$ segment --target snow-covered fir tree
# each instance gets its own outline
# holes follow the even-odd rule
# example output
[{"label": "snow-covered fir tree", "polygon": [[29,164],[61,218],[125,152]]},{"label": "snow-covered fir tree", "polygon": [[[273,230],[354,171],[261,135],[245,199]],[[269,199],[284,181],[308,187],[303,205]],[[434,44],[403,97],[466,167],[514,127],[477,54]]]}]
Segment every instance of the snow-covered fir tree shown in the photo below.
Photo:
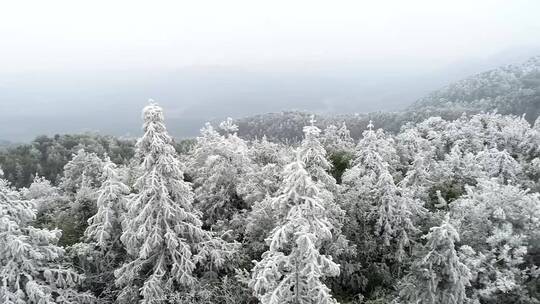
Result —
[{"label": "snow-covered fir tree", "polygon": [[[345,171],[342,178],[341,192],[339,196],[340,205],[344,206],[347,216],[343,228],[344,233],[351,243],[358,247],[356,255],[350,256],[345,259],[340,259],[340,263],[344,265],[340,283],[345,288],[356,294],[360,294],[365,291],[364,287],[369,283],[370,278],[389,276],[389,270],[384,261],[388,256],[388,251],[381,238],[387,230],[390,236],[393,232],[389,230],[390,226],[382,225],[382,231],[376,227],[379,214],[383,217],[387,210],[381,204],[382,193],[378,187],[380,177],[386,176],[389,167],[379,148],[387,145],[384,139],[378,137],[370,122],[356,148],[356,158],[352,161],[353,166]],[[393,193],[388,195],[398,196],[392,177],[385,186],[391,186]],[[375,269],[367,269],[364,265],[380,265]],[[394,204],[394,200],[388,202]]]},{"label": "snow-covered fir tree", "polygon": [[[444,158],[438,162],[434,170],[430,171],[429,178],[432,184],[431,188],[440,191],[442,198],[449,202],[456,199],[465,192],[465,186],[474,184],[476,180],[484,175],[480,166],[475,159],[475,155],[470,152],[464,152],[459,145],[455,145],[451,149],[449,153],[444,155]],[[431,200],[426,206],[436,210],[438,201]]]},{"label": "snow-covered fir tree", "polygon": [[96,194],[97,212],[87,220],[89,225],[84,232],[84,237],[85,243],[78,243],[72,246],[72,254],[75,258],[79,266],[84,270],[88,278],[85,283],[90,285],[100,300],[107,301],[113,301],[115,296],[115,287],[109,283],[114,280],[114,276],[113,272],[119,265],[125,254],[120,238],[122,231],[121,223],[124,213],[126,197],[130,190],[129,187],[122,183],[115,164],[113,164],[107,156],[104,162],[103,174],[102,178],[103,182]]},{"label": "snow-covered fir tree", "polygon": [[126,196],[130,191],[129,187],[122,183],[118,174],[115,164],[107,157],[104,162],[103,175],[103,182],[100,188],[97,192],[97,213],[88,220],[89,225],[85,231],[85,237],[95,243],[101,250],[106,251],[110,249],[118,243],[122,229],[121,224]]},{"label": "snow-covered fir tree", "polygon": [[59,189],[51,184],[52,183],[43,177],[36,176],[33,181],[31,185],[27,188],[21,189],[21,193],[24,199],[33,200],[36,209],[38,213],[45,212],[49,209],[53,207],[60,196]]},{"label": "snow-covered fir tree", "polygon": [[423,237],[427,240],[424,248],[412,265],[409,273],[401,282],[399,288],[400,299],[405,303],[442,304],[460,304],[467,303],[468,299],[466,292],[466,288],[470,285],[471,273],[469,269],[460,259],[455,246],[460,239],[457,231],[451,223],[449,217],[447,216],[440,226],[430,228],[430,232]]},{"label": "snow-covered fir tree", "polygon": [[238,127],[234,122],[232,118],[228,117],[227,119],[219,124],[219,128],[223,131],[224,131],[227,136],[235,134],[238,130]]},{"label": "snow-covered fir tree", "polygon": [[250,207],[257,201],[262,201],[268,195],[272,195],[278,190],[281,180],[281,175],[283,168],[291,159],[290,154],[292,154],[287,147],[268,141],[266,137],[261,138],[263,139],[253,141],[249,148],[248,155],[252,162],[251,168],[241,177],[239,185],[237,187],[237,192]]},{"label": "snow-covered fir tree", "polygon": [[97,197],[96,193],[102,183],[103,167],[103,162],[97,154],[92,152],[86,152],[83,148],[79,148],[77,153],[72,155],[72,159],[64,166],[64,174],[60,180],[59,187],[62,193],[62,197],[50,212],[54,213],[54,227],[58,227],[63,231],[60,243],[64,245],[71,245],[80,241],[88,224],[88,219],[95,214],[97,210],[96,201]]},{"label": "snow-covered fir tree", "polygon": [[303,128],[304,134],[304,138],[298,150],[298,153],[305,166],[305,168],[315,182],[320,183],[327,190],[333,193],[337,193],[337,188],[336,181],[329,173],[332,168],[332,164],[328,160],[326,156],[326,151],[321,143],[319,138],[321,130],[313,124],[317,121],[312,117],[310,121],[310,125]]},{"label": "snow-covered fir tree", "polygon": [[325,278],[339,275],[339,265],[334,262],[330,256],[325,255],[320,252],[323,242],[331,240],[333,227],[325,214],[324,200],[319,196],[320,190],[317,184],[312,181],[302,162],[298,160],[286,166],[283,185],[280,189],[278,196],[272,199],[272,207],[280,217],[278,225],[271,233],[267,240],[269,248],[262,256],[262,260],[256,263],[252,271],[252,277],[249,283],[258,299],[264,304],[292,303],[296,304],[311,303],[309,304],[337,303],[330,293],[329,288],[322,282]]},{"label": "snow-covered fir tree", "polygon": [[538,284],[540,273],[537,266],[527,261],[527,257],[532,258],[530,251],[535,252],[540,249],[538,242],[540,235],[540,196],[536,193],[530,193],[514,185],[502,185],[495,179],[488,180],[480,179],[476,187],[467,187],[466,194],[454,202],[451,207],[452,214],[460,223],[461,238],[462,244],[467,246],[471,249],[464,252],[465,263],[469,265],[473,274],[472,282],[474,289],[473,295],[484,303],[535,303],[525,283]]},{"label": "snow-covered fir tree", "polygon": [[60,183],[60,187],[66,191],[66,192],[75,193],[83,186],[83,180],[86,186],[93,188],[100,188],[102,175],[103,162],[96,153],[88,152],[81,148],[76,154],[73,154],[72,159],[64,166],[64,174]]},{"label": "snow-covered fir tree", "polygon": [[162,110],[155,102],[143,108],[144,134],[137,142],[137,154],[142,160],[140,164],[142,174],[138,179],[134,187],[137,192],[127,203],[128,209],[123,222],[123,232],[121,239],[129,256],[128,261],[115,271],[116,283],[122,289],[118,297],[118,303],[157,303],[164,302],[175,291],[194,286],[197,281],[196,269],[199,264],[206,267],[221,266],[230,253],[229,246],[209,232],[202,229],[201,214],[193,208],[193,195],[190,184],[183,180],[182,166],[179,161],[172,143],[172,138],[167,134]]},{"label": "snow-covered fir tree", "polygon": [[[248,147],[245,141],[237,136],[235,132],[237,127],[229,120],[221,124],[226,135],[220,135],[209,123],[203,128],[191,155],[191,160],[189,166],[189,172],[194,179],[195,193],[195,199],[198,209],[204,212],[204,223],[209,226],[220,225],[219,221],[228,221],[237,213],[247,208],[246,203],[239,194],[237,188],[241,182],[242,177],[251,170],[251,161],[248,155]],[[219,229],[227,230],[231,227],[220,227]]]},{"label": "snow-covered fir tree", "polygon": [[428,139],[422,137],[416,128],[408,126],[410,128],[404,128],[396,137],[396,148],[401,161],[401,166],[405,172],[403,179],[399,183],[400,188],[406,188],[413,197],[426,202],[429,198],[429,191],[433,184],[431,175],[436,172],[439,166],[436,159],[436,149],[430,143]]},{"label": "snow-covered fir tree", "polygon": [[383,245],[387,247],[392,245],[391,251],[391,256],[401,263],[407,255],[406,250],[410,246],[414,239],[414,235],[420,232],[413,221],[426,211],[422,206],[421,202],[413,198],[411,194],[403,190],[396,186],[393,179],[388,170],[382,170],[377,181],[376,188],[379,193],[375,205],[376,210],[374,213],[376,220],[375,227],[377,235],[381,238]]},{"label": "snow-covered fir tree", "polygon": [[522,168],[518,161],[516,161],[506,150],[500,151],[494,147],[490,149],[486,149],[480,152],[476,156],[476,161],[489,178],[494,177],[499,178],[502,183],[515,183],[519,180],[522,173]]},{"label": "snow-covered fir tree", "polygon": [[[373,185],[377,174],[383,167],[394,170],[399,161],[398,159],[396,150],[393,146],[393,141],[387,140],[382,132],[382,130],[377,132],[373,130],[373,125],[371,121],[368,125],[368,129],[363,132],[363,137],[357,145],[356,149],[355,158],[352,163],[352,167],[345,172],[343,176],[343,183],[346,184],[356,183],[358,184]],[[395,172],[391,172],[392,176]]]},{"label": "snow-covered fir tree", "polygon": [[368,128],[358,146],[357,158],[353,167],[345,172],[343,179],[343,192],[342,197],[345,201],[348,213],[353,219],[348,223],[349,230],[360,231],[359,226],[366,227],[365,223],[373,223],[361,235],[354,233],[360,242],[368,241],[370,230],[374,228],[374,231],[380,238],[384,246],[396,245],[395,256],[400,262],[405,256],[404,248],[409,246],[410,240],[410,234],[414,234],[417,230],[413,223],[413,219],[419,214],[423,212],[423,208],[418,200],[414,199],[410,192],[404,190],[397,186],[389,169],[389,165],[380,154],[378,148],[386,144],[378,144],[379,140],[372,129],[373,125],[369,123]]},{"label": "snow-covered fir tree", "polygon": [[81,276],[63,263],[65,250],[57,245],[61,232],[57,230],[51,230],[34,228],[31,224],[35,217],[35,212],[33,201],[23,200],[17,191],[10,188],[6,181],[0,179],[0,244],[0,303],[13,304],[32,303],[36,304],[71,303],[93,303],[95,299],[91,294],[79,292],[78,287],[82,280]]},{"label": "snow-covered fir tree", "polygon": [[354,148],[354,141],[352,138],[345,122],[343,122],[340,128],[332,124],[326,127],[321,137],[321,141],[324,147],[329,154],[334,154],[340,152],[351,152]]}]

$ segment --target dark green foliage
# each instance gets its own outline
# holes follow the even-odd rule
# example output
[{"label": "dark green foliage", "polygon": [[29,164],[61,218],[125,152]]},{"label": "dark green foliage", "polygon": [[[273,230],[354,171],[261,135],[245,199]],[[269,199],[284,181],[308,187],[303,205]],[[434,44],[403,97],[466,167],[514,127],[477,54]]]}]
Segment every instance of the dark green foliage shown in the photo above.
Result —
[{"label": "dark green foliage", "polygon": [[181,155],[185,155],[192,151],[192,150],[196,143],[196,141],[197,140],[189,138],[191,139],[184,139],[178,140],[173,143],[175,149],[177,153]]},{"label": "dark green foliage", "polygon": [[202,304],[212,304],[216,303],[223,304],[254,304],[259,302],[252,295],[251,290],[234,276],[225,276],[219,280],[215,279],[211,280],[203,280],[194,288],[173,294],[170,300],[170,304],[181,304],[185,303]]},{"label": "dark green foliage", "polygon": [[354,155],[351,153],[343,151],[340,151],[335,153],[330,154],[328,157],[332,164],[332,168],[331,173],[334,178],[339,185],[341,182],[341,178],[345,170],[349,167],[351,162],[354,158]]},{"label": "dark green foliage", "polygon": [[82,197],[75,199],[65,195],[60,196],[53,202],[38,213],[36,218],[35,227],[53,229],[58,228],[63,232],[59,241],[59,245],[64,246],[70,246],[81,241],[81,239],[87,226],[87,219],[96,213],[95,202],[91,197]]},{"label": "dark green foliage", "polygon": [[13,184],[17,188],[29,186],[36,174],[45,178],[55,184],[58,183],[64,167],[71,158],[79,149],[83,148],[88,152],[93,152],[102,157],[105,153],[110,157],[112,161],[118,164],[127,164],[134,154],[134,140],[126,139],[121,139],[110,136],[106,136],[93,134],[80,134],[78,135],[57,135],[50,137],[44,135],[36,137],[31,143],[9,147],[0,151],[0,167],[4,172],[5,178]]}]

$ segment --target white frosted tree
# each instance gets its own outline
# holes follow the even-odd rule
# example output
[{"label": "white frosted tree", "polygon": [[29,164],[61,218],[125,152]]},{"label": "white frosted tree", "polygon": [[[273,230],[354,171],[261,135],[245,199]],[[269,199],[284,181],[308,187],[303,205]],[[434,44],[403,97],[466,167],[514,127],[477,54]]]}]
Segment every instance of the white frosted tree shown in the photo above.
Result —
[{"label": "white frosted tree", "polygon": [[[476,183],[476,180],[484,175],[480,166],[475,159],[475,155],[470,152],[463,152],[459,145],[456,145],[451,148],[450,153],[446,154],[442,160],[438,161],[429,174],[429,180],[431,184],[431,195],[440,191],[437,196],[445,200],[450,203],[465,192],[465,187]],[[436,207],[435,205],[441,206],[438,200],[433,199],[426,205],[429,207]]]},{"label": "white frosted tree", "polygon": [[506,150],[500,151],[494,147],[490,149],[486,149],[478,153],[475,158],[477,162],[489,178],[494,177],[498,178],[501,183],[515,183],[520,180],[522,170],[521,166]]},{"label": "white frosted tree", "polygon": [[393,146],[392,141],[384,138],[382,131],[378,132],[374,131],[372,122],[370,120],[367,130],[363,132],[363,137],[357,145],[356,149],[355,158],[352,163],[353,166],[344,173],[343,178],[343,183],[346,184],[365,187],[372,187],[375,183],[376,177],[383,168],[390,170],[395,170],[398,162],[397,152]]},{"label": "white frosted tree", "polygon": [[473,276],[474,295],[481,299],[482,303],[530,303],[530,289],[525,282],[538,283],[538,268],[528,255],[539,250],[540,228],[540,197],[538,193],[530,193],[514,185],[502,185],[495,179],[488,180],[480,179],[476,187],[467,187],[467,193],[451,204],[452,216],[460,221],[461,244],[471,247],[472,252],[463,255],[468,259],[463,261],[470,265]]},{"label": "white frosted tree", "polygon": [[381,171],[376,184],[377,193],[375,207],[373,214],[376,218],[375,229],[377,234],[382,240],[382,244],[386,247],[390,247],[391,256],[401,263],[407,255],[405,249],[410,246],[419,230],[414,224],[414,220],[425,211],[418,200],[412,198],[410,194],[404,191],[395,185],[394,181],[388,170]]},{"label": "white frosted tree", "polygon": [[[229,221],[234,215],[248,207],[238,192],[238,187],[243,176],[251,171],[251,161],[248,155],[249,150],[246,142],[234,133],[237,128],[230,119],[220,124],[225,135],[220,135],[209,123],[203,128],[191,155],[189,166],[189,174],[193,177],[196,207],[203,212],[203,220],[207,226],[215,226],[220,221]],[[221,229],[228,230],[229,227],[222,227]]]},{"label": "white frosted tree", "polygon": [[21,193],[24,199],[33,200],[35,206],[37,210],[38,214],[45,212],[54,207],[59,199],[60,193],[59,189],[51,184],[48,180],[43,177],[36,176],[33,181],[31,185],[27,188],[21,189]]},{"label": "white frosted tree", "polygon": [[329,173],[332,168],[332,164],[328,160],[326,156],[326,151],[321,143],[319,138],[321,130],[314,125],[315,121],[313,116],[310,121],[311,125],[303,127],[304,138],[298,150],[301,161],[305,164],[305,168],[315,182],[320,183],[327,190],[333,193],[337,193],[337,188],[336,181]]},{"label": "white frosted tree", "polygon": [[77,153],[73,154],[72,158],[64,167],[64,173],[59,186],[65,191],[71,193],[76,193],[84,184],[92,188],[99,188],[101,182],[103,163],[97,154],[91,152],[87,152],[83,149],[79,149]]},{"label": "white frosted tree", "polygon": [[56,245],[60,237],[61,231],[34,228],[31,224],[35,217],[34,201],[22,200],[19,193],[10,188],[6,181],[0,179],[0,302],[6,304],[20,304],[24,303],[35,304],[72,303],[91,303],[95,300],[90,294],[78,292],[77,287],[82,280],[81,276],[72,269],[63,264],[64,249]]},{"label": "white frosted tree", "polygon": [[102,184],[103,162],[95,153],[87,152],[83,149],[79,149],[77,153],[73,154],[72,158],[64,167],[64,171],[59,186],[65,199],[69,201],[66,206],[57,206],[56,210],[52,210],[54,218],[54,224],[63,231],[62,237],[60,243],[68,246],[76,243],[80,241],[88,224],[88,219],[95,214],[97,210],[96,201],[96,192]]},{"label": "white frosted tree", "polygon": [[[372,228],[377,236],[383,241],[379,243],[385,247],[391,246],[394,257],[400,262],[405,256],[404,248],[409,247],[413,236],[417,231],[413,222],[414,218],[424,211],[419,201],[413,198],[412,194],[404,189],[397,186],[391,173],[389,164],[381,154],[380,147],[384,147],[387,143],[380,143],[381,141],[372,129],[373,125],[369,123],[368,128],[358,146],[357,157],[352,168],[346,171],[343,178],[344,186],[343,198],[348,209],[348,213],[352,218],[349,224],[350,233],[356,235],[360,243],[370,240],[368,235]],[[361,226],[363,236],[358,233]],[[371,246],[372,251],[375,247],[381,246]],[[388,247],[383,250],[388,251]]]},{"label": "white frosted tree", "polygon": [[268,195],[272,195],[278,190],[281,180],[281,174],[284,166],[290,162],[289,151],[283,146],[269,141],[264,137],[260,140],[255,140],[249,148],[248,155],[253,164],[248,171],[241,176],[239,185],[236,188],[238,193],[247,204],[251,207],[256,201],[261,201]]},{"label": "white frosted tree", "polygon": [[193,287],[197,281],[195,270],[199,264],[206,267],[222,266],[230,252],[229,246],[211,233],[202,229],[201,214],[193,208],[193,194],[189,183],[183,180],[182,166],[179,161],[172,143],[172,139],[167,133],[161,108],[155,102],[143,108],[144,134],[137,142],[137,155],[141,158],[140,170],[142,174],[137,180],[134,186],[137,192],[128,202],[128,210],[123,223],[123,232],[121,239],[129,256],[128,262],[115,271],[116,284],[123,288],[118,297],[119,303],[158,303],[164,301],[176,290]]},{"label": "white frosted tree", "polygon": [[107,157],[104,163],[103,174],[102,178],[103,182],[100,188],[97,192],[97,213],[88,220],[89,225],[85,231],[85,238],[93,243],[103,251],[107,251],[118,244],[120,236],[122,232],[121,221],[123,214],[126,196],[130,191],[129,187],[122,183],[118,174],[115,164]]},{"label": "white frosted tree", "polygon": [[469,269],[460,259],[455,247],[457,242],[459,242],[459,234],[451,223],[449,217],[447,216],[440,226],[430,228],[430,232],[424,236],[427,242],[423,251],[419,257],[415,260],[411,266],[410,273],[404,278],[400,284],[400,297],[405,303],[440,304],[462,304],[467,302],[466,288],[470,285],[471,273]]},{"label": "white frosted tree", "polygon": [[[390,271],[386,264],[390,251],[390,247],[385,245],[384,240],[386,235],[390,241],[394,234],[393,227],[386,224],[397,205],[398,192],[388,171],[389,166],[382,155],[380,147],[386,146],[386,141],[378,137],[374,130],[371,121],[356,148],[356,157],[353,161],[353,166],[345,171],[342,178],[341,192],[339,198],[347,213],[347,218],[344,223],[343,230],[348,239],[358,247],[357,255],[339,262],[345,266],[341,277],[344,286],[355,293],[359,294],[365,291],[365,287],[371,277],[378,276],[390,277]],[[377,188],[384,184],[385,190],[391,187],[391,192],[385,193]],[[387,195],[384,201],[381,194]],[[373,265],[369,269],[364,265]],[[380,179],[383,175],[385,179]],[[380,224],[376,224],[380,219]]]},{"label": "white frosted tree", "polygon": [[341,142],[341,145],[345,148],[352,148],[354,145],[354,141],[350,134],[350,132],[345,122],[343,122],[341,126],[337,131],[337,134]]},{"label": "white frosted tree", "polygon": [[275,143],[268,140],[266,136],[264,136],[259,140],[254,140],[251,145],[249,149],[249,156],[254,163],[262,166],[270,164],[274,164],[285,165],[290,162],[291,155],[291,151],[289,151],[289,147],[282,144]]},{"label": "white frosted tree", "polygon": [[228,117],[225,121],[221,122],[219,126],[221,130],[223,130],[226,134],[227,135],[231,135],[235,134],[238,130],[238,127],[234,122],[232,118]]},{"label": "white frosted tree", "polygon": [[255,263],[249,285],[253,290],[258,299],[264,304],[284,304],[288,303],[301,304],[318,304],[337,303],[335,299],[331,296],[329,288],[323,282],[324,278],[338,276],[340,270],[339,265],[332,261],[330,256],[322,254],[320,250],[324,242],[332,239],[333,226],[325,214],[324,200],[319,196],[320,190],[316,183],[312,181],[302,162],[298,160],[286,166],[284,182],[277,197],[271,199],[272,209],[279,215],[278,225],[272,231],[267,241],[269,248],[262,256],[262,260]]},{"label": "white frosted tree", "polygon": [[324,130],[321,140],[325,148],[328,153],[331,153],[340,149],[341,144],[340,143],[340,139],[338,133],[338,129],[336,125],[330,124]]},{"label": "white frosted tree", "polygon": [[125,206],[126,196],[130,191],[129,187],[122,183],[115,164],[107,157],[104,161],[104,165],[102,177],[103,182],[97,191],[96,195],[97,213],[88,219],[88,226],[84,233],[84,243],[78,243],[70,247],[72,254],[76,259],[77,264],[84,270],[87,275],[86,284],[91,286],[95,294],[99,296],[100,300],[107,301],[112,301],[115,297],[116,289],[109,283],[114,280],[114,276],[113,271],[120,265],[122,258],[126,255],[120,240],[122,232],[121,221],[125,212]]},{"label": "white frosted tree", "polygon": [[353,152],[354,148],[354,141],[350,135],[350,132],[346,125],[343,121],[341,128],[334,125],[330,125],[326,127],[321,137],[321,141],[326,150],[329,154],[333,154],[341,152]]},{"label": "white frosted tree", "polygon": [[431,177],[432,173],[437,171],[438,164],[435,158],[435,149],[427,139],[423,138],[415,128],[402,130],[396,137],[397,148],[401,161],[402,167],[406,170],[403,178],[399,183],[400,187],[408,190],[413,197],[423,201],[427,201],[429,197],[429,189],[433,184]]},{"label": "white frosted tree", "polygon": [[327,158],[327,153],[320,141],[320,129],[315,126],[315,120],[313,115],[310,120],[310,125],[303,128],[305,137],[295,152],[297,157],[304,165],[304,167],[310,176],[312,181],[316,183],[319,189],[319,195],[323,202],[326,215],[334,228],[333,239],[329,248],[327,244],[323,247],[325,251],[331,252],[333,257],[337,257],[349,246],[347,241],[341,232],[345,211],[336,202],[336,196],[339,192],[339,188],[334,177],[328,172],[332,169],[332,165]]}]

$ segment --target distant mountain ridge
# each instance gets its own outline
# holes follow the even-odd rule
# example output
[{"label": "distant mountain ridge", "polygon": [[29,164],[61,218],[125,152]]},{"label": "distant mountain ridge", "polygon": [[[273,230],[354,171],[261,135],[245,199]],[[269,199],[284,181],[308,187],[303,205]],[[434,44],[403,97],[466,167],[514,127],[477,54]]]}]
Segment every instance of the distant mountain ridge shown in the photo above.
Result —
[{"label": "distant mountain ridge", "polygon": [[456,82],[429,94],[412,105],[408,110],[419,110],[428,108],[437,109],[461,106],[477,111],[491,111],[496,110],[502,114],[514,114],[519,115],[526,114],[525,118],[531,122],[540,114],[540,56],[536,56],[519,65],[510,65],[490,70]]},{"label": "distant mountain ridge", "polygon": [[[439,116],[445,119],[456,119],[464,113],[471,114],[481,112],[496,111],[502,114],[512,114],[520,116],[524,114],[526,119],[532,124],[540,114],[540,56],[536,56],[519,65],[508,65],[478,74],[453,83],[422,98],[403,111],[395,112],[378,112],[355,114],[345,114],[331,115],[323,114],[315,115],[317,121],[316,125],[323,129],[331,124],[338,125],[346,123],[351,132],[352,138],[359,138],[370,120],[373,120],[376,128],[382,128],[390,132],[398,132],[401,126],[409,122],[418,122],[433,116]],[[246,138],[259,138],[266,136],[273,140],[297,142],[302,138],[302,127],[308,124],[312,113],[299,111],[285,111],[277,113],[270,113],[251,116],[237,120],[240,135]]]}]

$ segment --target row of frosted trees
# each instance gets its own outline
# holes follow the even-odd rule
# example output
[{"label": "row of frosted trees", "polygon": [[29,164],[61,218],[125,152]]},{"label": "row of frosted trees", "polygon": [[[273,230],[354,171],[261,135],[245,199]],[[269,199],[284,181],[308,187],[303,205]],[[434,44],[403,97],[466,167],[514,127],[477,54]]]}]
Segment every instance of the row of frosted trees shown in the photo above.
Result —
[{"label": "row of frosted trees", "polygon": [[235,135],[238,129],[231,119],[222,122],[217,130],[207,123],[189,154],[178,154],[165,127],[162,109],[153,103],[143,109],[144,133],[136,144],[136,153],[129,166],[117,167],[109,158],[80,150],[64,168],[64,175],[58,187],[39,177],[28,189],[13,189],[5,182],[0,182],[0,253],[0,303],[232,303],[297,304],[350,303],[538,303],[540,251],[540,122],[531,127],[523,118],[488,113],[447,121],[434,117],[416,125],[406,125],[398,135],[389,135],[369,124],[358,144],[352,140],[346,126],[331,126],[321,132],[313,119],[304,129],[305,138],[297,145],[277,144],[263,138],[249,143]]}]

